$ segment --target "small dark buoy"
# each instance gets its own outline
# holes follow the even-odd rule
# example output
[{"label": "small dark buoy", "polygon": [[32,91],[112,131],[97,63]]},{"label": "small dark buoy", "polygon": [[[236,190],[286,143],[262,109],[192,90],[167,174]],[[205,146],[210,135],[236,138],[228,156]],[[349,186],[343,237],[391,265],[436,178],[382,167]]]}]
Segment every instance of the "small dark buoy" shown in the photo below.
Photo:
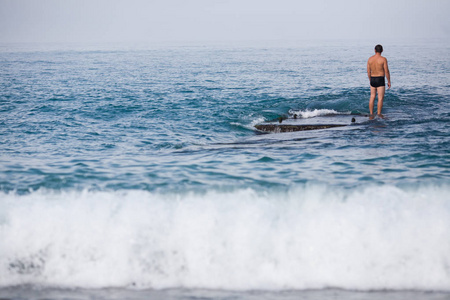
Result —
[{"label": "small dark buoy", "polygon": [[353,117],[351,120],[352,123],[355,123],[356,121],[355,117],[354,119]]},{"label": "small dark buoy", "polygon": [[279,123],[282,123],[283,118],[280,116],[278,119]]}]

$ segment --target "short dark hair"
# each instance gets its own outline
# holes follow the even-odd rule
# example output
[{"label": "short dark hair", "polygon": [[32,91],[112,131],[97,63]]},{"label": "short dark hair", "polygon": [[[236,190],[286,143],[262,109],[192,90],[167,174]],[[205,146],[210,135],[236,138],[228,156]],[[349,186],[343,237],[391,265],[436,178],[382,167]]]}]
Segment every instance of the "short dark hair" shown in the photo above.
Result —
[{"label": "short dark hair", "polygon": [[380,53],[384,52],[383,51],[383,49],[382,45],[379,44],[375,46],[375,52]]}]

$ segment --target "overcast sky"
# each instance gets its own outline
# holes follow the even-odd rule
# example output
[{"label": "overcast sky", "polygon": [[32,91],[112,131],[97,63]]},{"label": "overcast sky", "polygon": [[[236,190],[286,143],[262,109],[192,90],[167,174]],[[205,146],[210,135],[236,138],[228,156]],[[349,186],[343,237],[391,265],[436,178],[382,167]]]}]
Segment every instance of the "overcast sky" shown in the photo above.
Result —
[{"label": "overcast sky", "polygon": [[19,42],[130,42],[197,41],[235,41],[329,39],[396,39],[435,38],[450,39],[450,0],[254,0],[0,0],[0,43]]}]

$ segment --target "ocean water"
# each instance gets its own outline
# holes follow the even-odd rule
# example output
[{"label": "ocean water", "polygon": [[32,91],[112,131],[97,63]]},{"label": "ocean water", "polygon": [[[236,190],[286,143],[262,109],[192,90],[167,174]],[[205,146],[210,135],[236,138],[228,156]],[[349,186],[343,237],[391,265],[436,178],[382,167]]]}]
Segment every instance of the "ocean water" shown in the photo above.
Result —
[{"label": "ocean water", "polygon": [[253,125],[296,114],[312,122],[333,115],[367,115],[369,92],[366,64],[374,45],[364,42],[340,43],[335,41],[286,46],[132,46],[0,45],[0,296],[6,299],[398,299],[449,299],[450,291],[450,44],[445,41],[383,44],[392,76],[392,88],[386,92],[382,119],[366,120],[347,127],[290,133],[262,134]]}]

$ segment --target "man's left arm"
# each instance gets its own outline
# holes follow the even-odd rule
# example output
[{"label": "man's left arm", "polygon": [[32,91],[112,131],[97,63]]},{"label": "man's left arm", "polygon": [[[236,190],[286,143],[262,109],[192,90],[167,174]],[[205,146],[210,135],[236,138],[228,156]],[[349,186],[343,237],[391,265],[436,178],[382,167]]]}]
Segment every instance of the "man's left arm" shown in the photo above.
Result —
[{"label": "man's left arm", "polygon": [[390,73],[389,70],[387,59],[386,59],[384,67],[385,74],[388,82],[388,89],[392,88],[391,87]]}]

